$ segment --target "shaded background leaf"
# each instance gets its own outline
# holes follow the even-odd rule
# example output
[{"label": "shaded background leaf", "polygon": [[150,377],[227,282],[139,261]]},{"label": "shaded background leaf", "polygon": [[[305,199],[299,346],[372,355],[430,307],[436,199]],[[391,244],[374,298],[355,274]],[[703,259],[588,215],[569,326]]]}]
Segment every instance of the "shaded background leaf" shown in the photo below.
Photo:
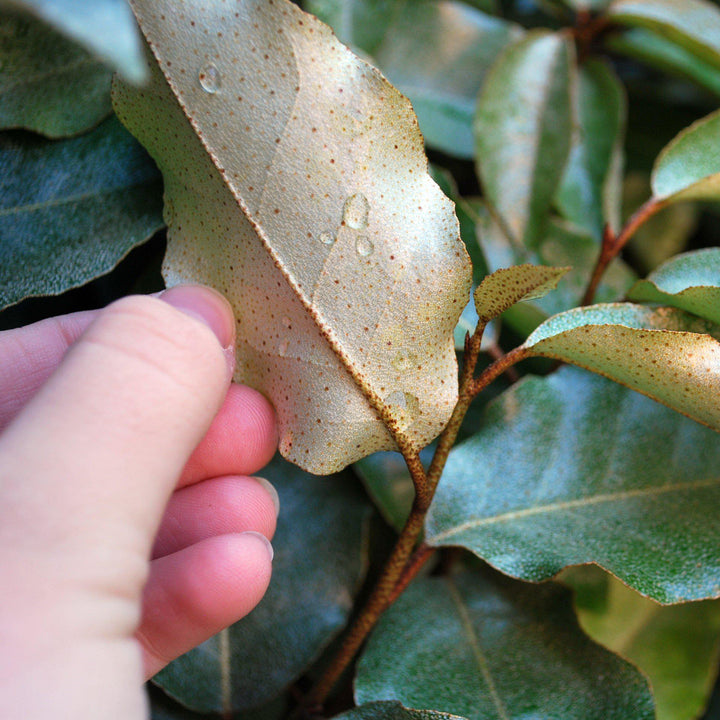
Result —
[{"label": "shaded background leaf", "polygon": [[18,15],[3,13],[0,8],[0,129],[13,128],[25,128],[52,137],[62,137],[83,132],[94,126],[111,113],[110,86],[112,71],[78,46],[36,20],[22,18]]},{"label": "shaded background leaf", "polygon": [[[367,558],[366,529],[370,508],[364,496],[348,474],[330,478],[312,476],[277,458],[262,472],[275,486],[280,496],[281,510],[274,540],[273,578],[267,594],[255,611],[229,629],[229,647],[217,636],[173,662],[152,680],[189,708],[202,712],[224,711],[226,701],[235,711],[252,709],[275,698],[309,666],[347,621],[356,591],[364,575]],[[231,673],[230,688],[223,685],[223,664]]]},{"label": "shaded background leaf", "polygon": [[533,586],[511,580],[485,568],[444,577],[417,579],[385,614],[372,635],[358,665],[355,692],[358,703],[382,699],[395,699],[410,707],[440,709],[472,719],[534,717],[587,720],[625,717],[640,720],[654,718],[653,703],[645,681],[633,667],[592,642],[581,632],[573,613],[570,593],[556,584]]},{"label": "shaded background leaf", "polygon": [[695,720],[706,707],[716,677],[720,655],[720,602],[705,601],[668,606],[662,606],[640,595],[595,565],[567,569],[561,579],[576,590],[575,602],[581,626],[592,638],[633,663],[643,671],[650,681],[657,708],[657,720]]},{"label": "shaded background leaf", "polygon": [[627,109],[624,89],[610,65],[599,60],[590,59],[577,69],[578,88],[574,96],[576,125],[567,166],[557,193],[556,203],[561,214],[568,220],[598,240],[602,240],[605,225],[609,224],[615,232],[619,231],[622,193],[623,145]]},{"label": "shaded background leaf", "polygon": [[664,603],[720,597],[720,553],[718,547],[720,524],[717,514],[707,511],[720,501],[720,440],[715,433],[617,384],[568,366],[545,378],[528,378],[513,386],[488,408],[484,424],[476,435],[453,449],[426,522],[426,542],[434,546],[457,545],[466,547],[504,572],[526,580],[539,581],[552,577],[567,565],[596,562],[644,594]]},{"label": "shaded background leaf", "polygon": [[665,148],[656,161],[651,180],[654,197],[664,203],[691,200],[717,200],[720,196],[720,110],[694,123],[683,131]]},{"label": "shaded background leaf", "polygon": [[608,18],[614,22],[647,28],[667,37],[713,65],[720,68],[720,9],[711,2],[704,0],[616,0],[610,4],[607,14]]},{"label": "shaded background leaf", "polygon": [[396,447],[379,412],[410,447],[422,448],[442,430],[457,398],[457,368],[452,333],[469,293],[471,268],[450,203],[427,174],[427,163],[410,105],[377,72],[350,54],[318,20],[287,3],[247,2],[229,24],[220,0],[193,19],[198,46],[191,53],[165,37],[191,25],[189,15],[174,12],[175,4],[142,6],[143,27],[166,69],[171,64],[173,85],[196,127],[192,127],[163,78],[141,93],[117,86],[116,107],[121,117],[145,142],[163,170],[171,220],[164,274],[170,284],[193,281],[215,285],[233,302],[239,322],[237,379],[268,393],[279,413],[282,454],[313,472],[328,473],[375,450]]},{"label": "shaded background leaf", "polygon": [[3,0],[3,6],[32,14],[82,46],[96,57],[124,76],[128,81],[139,84],[146,79],[141,40],[136,24],[126,0],[95,0],[88,2],[81,0]]},{"label": "shaded background leaf", "polygon": [[392,702],[369,703],[353,709],[336,717],[336,720],[466,720],[456,715],[450,715],[446,713],[426,710],[413,710],[403,707],[400,703]]},{"label": "shaded background leaf", "polygon": [[161,182],[156,168],[142,148],[115,119],[111,118],[87,135],[55,143],[18,132],[0,134],[0,307],[11,305],[29,296],[56,294],[85,283],[110,270],[137,244],[145,241],[162,226],[161,203]]},{"label": "shaded background leaf", "polygon": [[561,179],[569,153],[572,124],[571,93],[571,71],[572,47],[562,36],[542,31],[534,31],[504,50],[492,68],[479,95],[474,127],[476,143],[476,163],[486,198],[502,221],[502,228],[512,242],[532,248],[539,241],[558,184]]},{"label": "shaded background leaf", "polygon": [[421,130],[428,145],[455,156],[470,159],[475,154],[472,126],[477,94],[492,63],[505,46],[522,35],[521,27],[458,2],[449,1],[407,0],[313,0],[306,4],[308,9],[330,25],[343,43],[362,49],[398,89],[409,98],[417,115]]}]

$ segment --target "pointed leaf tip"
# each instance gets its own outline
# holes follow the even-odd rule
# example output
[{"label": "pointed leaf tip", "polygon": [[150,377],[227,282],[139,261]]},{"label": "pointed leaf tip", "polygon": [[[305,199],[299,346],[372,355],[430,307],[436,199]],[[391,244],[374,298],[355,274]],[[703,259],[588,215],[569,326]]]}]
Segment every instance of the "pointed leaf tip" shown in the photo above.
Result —
[{"label": "pointed leaf tip", "polygon": [[541,298],[557,287],[558,282],[572,268],[568,267],[560,268],[525,264],[508,268],[500,269],[484,278],[476,290],[474,296],[477,313],[481,321],[488,322],[498,316],[517,303],[523,301]]}]

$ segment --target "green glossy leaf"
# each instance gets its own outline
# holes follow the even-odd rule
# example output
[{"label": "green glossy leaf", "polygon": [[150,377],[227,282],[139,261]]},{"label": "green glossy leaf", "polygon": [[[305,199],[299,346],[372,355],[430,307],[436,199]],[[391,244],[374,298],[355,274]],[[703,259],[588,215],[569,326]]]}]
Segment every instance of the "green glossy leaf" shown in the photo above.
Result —
[{"label": "green glossy leaf", "polygon": [[607,13],[608,18],[617,23],[648,28],[668,38],[691,51],[708,62],[720,68],[720,9],[713,3],[706,0],[615,0],[610,6]]},{"label": "green glossy leaf", "polygon": [[654,198],[667,202],[673,202],[691,200],[716,200],[720,198],[720,111],[716,111],[685,129],[665,148],[656,161],[651,180]]},{"label": "green glossy leaf", "polygon": [[571,68],[572,46],[563,36],[535,30],[505,50],[495,63],[487,78],[479,97],[474,125],[478,170],[486,196],[503,221],[503,228],[514,242],[532,247],[539,241],[557,186],[561,179],[570,148],[571,128]]},{"label": "green glossy leaf", "polygon": [[720,430],[720,404],[717,400],[720,386],[720,327],[673,308],[652,308],[626,303],[618,303],[579,308],[554,316],[541,325],[529,336],[524,345],[535,356],[550,357],[572,363],[603,375],[646,395],[716,430]]},{"label": "green glossy leaf", "polygon": [[720,248],[708,248],[679,255],[659,267],[644,280],[638,281],[629,292],[629,299],[644,302],[652,302],[677,307],[716,323],[720,325]]},{"label": "green glossy leaf", "polygon": [[690,79],[711,92],[720,95],[720,78],[717,65],[708,62],[675,42],[644,28],[632,28],[623,33],[610,35],[605,42],[612,51],[632,57],[661,70]]},{"label": "green glossy leaf", "polygon": [[595,566],[570,568],[561,578],[576,590],[576,605],[581,626],[592,638],[633,663],[643,671],[650,681],[657,707],[657,720],[695,720],[706,706],[716,678],[720,653],[720,601],[706,601],[669,606],[662,606],[640,595]]},{"label": "green glossy leaf", "polygon": [[0,129],[21,127],[52,137],[62,137],[83,132],[94,126],[111,113],[110,90],[111,71],[77,46],[37,21],[0,13]]},{"label": "green glossy leaf", "polygon": [[564,720],[606,720],[610,718],[653,719],[652,697],[643,678],[635,669],[600,646],[593,644],[580,630],[572,610],[571,593],[555,584],[534,586],[514,581],[488,570],[417,580],[381,618],[358,664],[355,691],[358,702],[395,698],[408,707],[438,709],[474,720],[524,718],[556,718]]},{"label": "green glossy leaf", "polygon": [[455,715],[427,710],[414,710],[403,707],[399,702],[376,702],[360,706],[340,715],[336,716],[335,720],[466,720]]},{"label": "green glossy leaf", "polygon": [[566,566],[594,561],[642,593],[665,603],[720,597],[720,551],[717,514],[708,510],[720,502],[720,441],[715,433],[621,386],[574,368],[566,367],[546,378],[527,378],[512,387],[487,409],[485,421],[477,435],[453,448],[426,522],[426,542],[435,546],[463,545],[502,571],[522,579],[536,581],[551,578]]},{"label": "green glossy leaf", "polygon": [[556,199],[556,205],[564,217],[600,241],[606,224],[618,232],[620,223],[624,131],[627,111],[624,90],[618,78],[609,65],[598,60],[590,60],[581,66],[578,72],[578,87],[575,96],[577,124],[567,166]]},{"label": "green glossy leaf", "polygon": [[417,0],[409,3],[405,0],[381,1],[313,0],[307,8],[333,27],[341,40],[370,54],[374,62],[395,86],[409,98],[417,115],[421,130],[428,145],[453,155],[470,159],[474,154],[472,124],[477,95],[489,68],[502,49],[522,34],[521,27],[484,13],[460,2]]},{"label": "green glossy leaf", "polygon": [[[183,4],[183,13],[174,12],[174,0],[132,0],[133,7],[152,46],[152,85],[141,92],[117,84],[114,99],[117,112],[156,158],[164,176],[167,202],[172,209],[164,271],[168,284],[199,282],[214,286],[229,298],[238,319],[236,379],[267,393],[277,410],[281,454],[311,472],[330,474],[375,451],[405,447],[421,449],[435,438],[447,423],[457,399],[457,368],[453,331],[470,293],[471,269],[451,203],[428,175],[422,140],[410,103],[377,72],[341,45],[325,25],[287,0],[246,0],[230,13],[222,0]],[[416,271],[432,259],[430,272]],[[173,39],[188,33],[187,44]]]},{"label": "green glossy leaf", "polygon": [[120,73],[130,82],[141,84],[146,78],[146,67],[143,60],[142,45],[135,21],[126,0],[47,0],[4,0],[5,6],[11,9],[18,9],[31,14],[50,25]]},{"label": "green glossy leaf", "polygon": [[[550,316],[572,308],[579,304],[596,261],[599,249],[596,239],[567,223],[551,220],[543,237],[534,251],[519,248],[510,242],[488,213],[483,213],[478,224],[478,238],[490,267],[494,269],[525,263],[539,264],[558,267],[568,266],[572,268],[564,277],[556,290],[542,298],[513,306],[503,316],[504,320],[523,335],[527,335]],[[617,259],[612,262],[603,278],[596,297],[600,303],[622,299],[637,277],[622,260]]]},{"label": "green glossy leaf", "polygon": [[473,295],[478,316],[485,323],[497,317],[518,302],[539,299],[556,288],[561,278],[569,271],[568,267],[562,268],[530,265],[526,264],[498,270],[484,278]]},{"label": "green glossy leaf", "polygon": [[309,666],[347,621],[355,593],[364,574],[366,559],[365,532],[370,507],[348,473],[331,478],[312,476],[278,458],[261,473],[274,484],[280,496],[281,511],[274,540],[273,578],[268,592],[258,607],[248,616],[230,628],[228,637],[217,636],[173,662],[153,679],[167,692],[187,706],[201,712],[220,711],[231,706],[234,710],[250,709],[267,702],[279,694]]},{"label": "green glossy leaf", "polygon": [[2,187],[0,198],[0,308],[16,303],[26,297],[61,293],[110,271],[134,246],[145,241],[162,227],[161,202],[162,187],[157,170],[139,144],[112,117],[88,135],[64,141],[52,142],[22,133],[6,133],[0,136],[0,175]]}]

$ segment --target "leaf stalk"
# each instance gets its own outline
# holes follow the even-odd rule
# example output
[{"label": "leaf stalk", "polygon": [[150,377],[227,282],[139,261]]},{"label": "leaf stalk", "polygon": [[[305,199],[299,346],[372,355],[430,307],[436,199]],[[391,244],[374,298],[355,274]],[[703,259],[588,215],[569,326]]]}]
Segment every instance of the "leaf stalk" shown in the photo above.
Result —
[{"label": "leaf stalk", "polygon": [[592,303],[598,287],[605,272],[610,264],[642,225],[652,216],[665,207],[666,203],[652,197],[633,214],[619,234],[615,235],[609,226],[605,227],[600,254],[597,261],[581,303],[582,307]]}]

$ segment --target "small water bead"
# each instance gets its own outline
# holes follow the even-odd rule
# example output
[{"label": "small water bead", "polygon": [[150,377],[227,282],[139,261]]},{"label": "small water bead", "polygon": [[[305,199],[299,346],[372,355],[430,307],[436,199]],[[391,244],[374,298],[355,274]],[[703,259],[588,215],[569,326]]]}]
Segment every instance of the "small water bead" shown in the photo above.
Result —
[{"label": "small water bead", "polygon": [[289,345],[288,340],[283,340],[278,347],[278,352],[279,356],[284,357],[285,357],[288,351]]},{"label": "small water bead", "polygon": [[288,316],[284,316],[281,321],[284,326],[289,329],[292,327],[292,323],[289,317]]},{"label": "small water bead", "polygon": [[326,231],[320,232],[319,238],[320,242],[324,244],[329,246],[334,244],[336,239],[332,232]]},{"label": "small water bead", "polygon": [[370,207],[369,203],[366,197],[359,192],[348,197],[345,202],[343,209],[343,219],[346,225],[351,228],[357,230],[364,230],[368,225],[368,219]]},{"label": "small water bead", "polygon": [[418,413],[420,407],[418,398],[408,393],[400,391],[395,391],[384,398],[384,402],[393,414],[400,428],[406,427]]},{"label": "small water bead", "polygon": [[210,94],[217,94],[221,88],[221,75],[219,69],[213,64],[208,64],[199,71],[198,76],[200,85],[204,91]]},{"label": "small water bead", "polygon": [[361,235],[357,238],[355,247],[357,254],[363,257],[366,257],[372,254],[374,250],[374,246],[367,235]]}]

